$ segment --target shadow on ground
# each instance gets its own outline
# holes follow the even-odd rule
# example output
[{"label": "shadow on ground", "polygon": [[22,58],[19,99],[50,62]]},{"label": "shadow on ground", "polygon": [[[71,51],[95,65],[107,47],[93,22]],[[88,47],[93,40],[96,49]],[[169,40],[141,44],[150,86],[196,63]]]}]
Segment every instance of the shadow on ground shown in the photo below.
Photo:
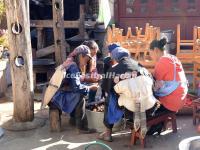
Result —
[{"label": "shadow on ground", "polygon": [[[84,148],[88,142],[93,142],[97,140],[98,133],[85,135],[77,133],[75,127],[69,125],[68,122],[69,118],[68,115],[62,115],[62,132],[58,133],[53,133],[49,131],[48,109],[41,111],[39,101],[35,105],[35,116],[42,119],[46,119],[45,121],[45,125],[32,130],[18,132],[14,131],[5,130],[5,134],[0,140],[0,150],[14,150],[12,149],[19,150],[84,150]],[[164,134],[160,136],[147,137],[147,148],[144,150],[177,150],[179,142],[184,139],[193,136],[200,135],[196,131],[196,127],[192,125],[192,116],[178,116],[177,119],[178,129],[178,133],[173,133],[169,130],[161,134]],[[126,134],[120,134],[121,132],[113,136],[114,141],[110,143],[104,142],[108,145],[114,150],[140,150],[141,148],[138,141],[137,146],[129,147],[130,137],[130,133]],[[0,111],[1,119],[0,123],[5,122],[12,118],[12,110],[13,106],[12,102],[7,102],[3,103],[0,103]],[[102,150],[98,147],[89,149],[96,150]],[[125,131],[129,133],[129,130]]]}]

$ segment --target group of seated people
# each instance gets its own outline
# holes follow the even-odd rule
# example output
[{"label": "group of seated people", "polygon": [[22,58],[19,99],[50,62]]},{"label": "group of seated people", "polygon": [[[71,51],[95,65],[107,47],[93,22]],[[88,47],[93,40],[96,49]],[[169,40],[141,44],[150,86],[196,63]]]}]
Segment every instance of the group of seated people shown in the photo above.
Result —
[{"label": "group of seated people", "polygon": [[48,105],[51,107],[55,107],[64,112],[70,114],[70,123],[76,126],[79,133],[91,133],[95,130],[88,129],[87,116],[85,114],[84,109],[86,96],[94,93],[100,86],[102,89],[102,96],[105,96],[104,113],[104,124],[106,128],[106,131],[100,134],[98,138],[107,141],[112,141],[112,131],[113,125],[125,116],[133,119],[134,126],[134,130],[140,130],[140,132],[143,137],[147,134],[151,135],[156,132],[160,133],[163,127],[164,123],[158,124],[147,129],[146,122],[145,121],[162,113],[176,112],[183,107],[185,98],[188,90],[186,77],[181,62],[176,58],[178,57],[169,54],[165,51],[164,47],[166,43],[166,39],[152,41],[150,45],[149,52],[152,59],[156,62],[153,74],[148,72],[148,70],[132,58],[128,50],[115,43],[108,45],[108,56],[104,60],[104,76],[98,75],[96,63],[97,59],[96,56],[99,49],[97,43],[94,41],[86,41],[71,52],[65,62],[63,62],[62,67],[65,70],[66,74],[59,89],[52,98]]}]

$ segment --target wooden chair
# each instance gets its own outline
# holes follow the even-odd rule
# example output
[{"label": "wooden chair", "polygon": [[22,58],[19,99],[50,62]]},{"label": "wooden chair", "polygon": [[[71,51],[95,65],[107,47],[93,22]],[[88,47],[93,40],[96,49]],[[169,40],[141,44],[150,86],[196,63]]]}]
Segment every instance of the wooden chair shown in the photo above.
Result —
[{"label": "wooden chair", "polygon": [[193,106],[192,104],[193,108],[193,125],[196,125],[196,122],[198,118],[200,122],[200,98],[199,98],[195,100],[193,100]]},{"label": "wooden chair", "polygon": [[[192,88],[195,89],[195,68],[194,58],[196,55],[197,44],[198,32],[198,27],[196,26],[193,27],[193,39],[191,40],[181,40],[181,33],[180,24],[178,24],[177,27],[177,54],[176,54],[179,59],[183,65],[184,69],[186,74],[191,74],[193,75]],[[188,47],[190,47],[190,49],[184,49],[180,48],[183,46]],[[200,30],[199,33],[200,35]],[[191,66],[192,64],[192,68]],[[188,66],[190,67],[187,67]]]},{"label": "wooden chair", "polygon": [[118,43],[123,47],[129,50],[133,58],[137,60],[145,60],[146,55],[147,56],[150,43],[155,39],[159,39],[160,37],[160,28],[151,26],[150,26],[148,22],[145,27],[145,32],[146,33],[142,34],[142,28],[136,27],[136,35],[133,35],[131,27],[129,27],[125,36],[123,36],[123,29],[117,28],[116,29],[115,24],[112,25],[112,29],[110,28],[107,29],[107,44],[114,43]]},{"label": "wooden chair", "polygon": [[[147,121],[147,126],[150,127],[153,125],[155,125],[161,122],[165,122],[166,125],[168,123],[166,122],[170,122],[172,123],[172,127],[173,133],[176,133],[177,131],[176,116],[176,114],[174,113],[170,113],[172,112],[165,114],[152,119]],[[132,131],[130,144],[132,147],[133,143],[135,145],[137,140],[139,139],[141,143],[141,147],[144,148],[145,148],[145,138],[142,138],[140,135],[140,131],[135,132],[133,129]]]},{"label": "wooden chair", "polygon": [[145,60],[147,55],[148,55],[149,49],[150,44],[153,40],[161,38],[160,37],[160,28],[158,27],[149,26],[149,24],[147,24],[146,27],[147,29],[144,31],[146,32],[144,36],[143,37],[142,39],[140,34],[139,38],[140,36],[139,41],[138,43],[139,45],[137,52],[138,50],[138,59]]},{"label": "wooden chair", "polygon": [[196,56],[195,58],[194,56],[194,60],[193,63],[194,61],[194,65],[193,80],[193,89],[196,89],[197,85],[198,83],[199,85],[200,79],[200,57]]},{"label": "wooden chair", "polygon": [[126,40],[131,39],[133,36],[132,32],[131,27],[128,27],[126,36]]},{"label": "wooden chair", "polygon": [[107,29],[107,38],[106,42],[108,42],[105,44],[110,45],[108,44],[113,43],[112,36],[112,30],[109,26]]},{"label": "wooden chair", "polygon": [[200,27],[196,27],[197,29],[197,38],[195,42],[194,40],[194,44],[195,56],[200,55]]},{"label": "wooden chair", "polygon": [[[181,33],[180,24],[178,24],[177,27],[177,56],[180,60],[185,61],[183,60],[188,59],[192,60],[194,56],[195,52],[195,48],[194,43],[196,42],[197,38],[197,29],[196,25],[193,29],[193,39],[191,40],[181,40]],[[191,49],[184,49],[180,48],[183,46],[187,47],[191,47]]]}]

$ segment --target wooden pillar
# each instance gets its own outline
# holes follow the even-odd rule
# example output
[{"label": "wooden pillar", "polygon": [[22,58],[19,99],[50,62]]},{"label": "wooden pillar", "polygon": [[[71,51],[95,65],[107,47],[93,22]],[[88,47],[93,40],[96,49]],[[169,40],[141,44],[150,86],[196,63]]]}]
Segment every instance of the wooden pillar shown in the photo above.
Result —
[{"label": "wooden pillar", "polygon": [[53,17],[53,25],[54,35],[55,51],[55,57],[57,65],[61,64],[66,58],[66,45],[64,27],[64,11],[63,0],[52,0]]},{"label": "wooden pillar", "polygon": [[85,8],[87,12],[85,13],[92,13],[88,10],[90,9],[90,4],[89,0],[85,0]]},{"label": "wooden pillar", "polygon": [[180,47],[181,35],[180,36],[181,33],[180,28],[180,24],[178,24],[177,27],[177,54],[180,54]]},{"label": "wooden pillar", "polygon": [[85,27],[84,22],[85,24],[84,20],[85,22],[85,7],[82,3],[80,6],[80,11],[79,24],[79,34],[83,39],[86,35],[85,34]]},{"label": "wooden pillar", "polygon": [[44,44],[44,39],[43,28],[37,28],[37,50],[38,50],[42,48],[43,48]]},{"label": "wooden pillar", "polygon": [[26,9],[27,9],[28,18],[26,19],[30,20],[30,4],[29,0],[25,0]]},{"label": "wooden pillar", "polygon": [[10,61],[11,70],[12,84],[13,95],[14,107],[14,112],[13,116],[15,121],[18,122],[22,122],[31,121],[34,119],[34,115],[33,92],[33,80],[32,57],[31,45],[30,34],[30,26],[29,15],[27,12],[26,2],[23,0],[6,0],[5,3],[6,8],[7,22],[9,39]]}]

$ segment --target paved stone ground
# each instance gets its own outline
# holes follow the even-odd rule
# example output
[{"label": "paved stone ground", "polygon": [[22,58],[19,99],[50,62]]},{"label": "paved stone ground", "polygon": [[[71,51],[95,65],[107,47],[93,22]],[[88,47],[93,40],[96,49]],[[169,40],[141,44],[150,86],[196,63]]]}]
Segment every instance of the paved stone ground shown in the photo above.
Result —
[{"label": "paved stone ground", "polygon": [[[53,133],[49,132],[48,110],[40,111],[39,108],[41,103],[35,102],[35,117],[46,119],[46,124],[42,127],[33,130],[16,132],[5,130],[5,134],[0,140],[0,150],[71,150],[69,149],[76,150],[84,150],[85,144],[89,142],[96,141],[97,139],[98,133],[86,135],[81,135],[76,132],[75,128],[68,124],[68,117],[65,115],[62,116],[63,120],[62,125],[63,131],[59,133]],[[192,116],[178,116],[177,120],[178,126],[178,133],[174,134],[168,130],[169,133],[164,135],[151,137],[147,137],[147,146],[146,150],[177,150],[179,142],[184,139],[192,136],[196,136],[200,135],[196,132],[196,128],[192,124]],[[115,132],[114,141],[110,143],[105,143],[108,145],[114,150],[140,150],[139,142],[137,145],[130,148],[128,146],[130,138],[130,134],[118,135],[120,134]],[[13,103],[4,99],[0,99],[0,126],[7,121],[12,118],[12,113]],[[94,147],[90,150],[102,150],[98,147]]]}]

